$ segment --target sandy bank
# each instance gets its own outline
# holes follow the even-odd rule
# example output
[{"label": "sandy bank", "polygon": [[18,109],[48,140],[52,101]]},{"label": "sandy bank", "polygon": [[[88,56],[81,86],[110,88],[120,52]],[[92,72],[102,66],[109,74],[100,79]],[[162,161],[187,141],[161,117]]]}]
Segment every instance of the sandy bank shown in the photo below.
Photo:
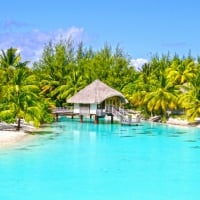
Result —
[{"label": "sandy bank", "polygon": [[172,125],[187,126],[193,126],[200,127],[200,119],[196,118],[194,122],[189,122],[188,120],[178,119],[173,118],[169,118],[167,122],[165,123],[168,124]]},{"label": "sandy bank", "polygon": [[186,120],[171,118],[170,117],[166,123],[168,124],[177,125],[187,126],[191,124]]},{"label": "sandy bank", "polygon": [[0,148],[6,146],[14,145],[15,144],[29,136],[30,134],[24,132],[23,130],[19,131],[7,131],[3,130],[5,131],[0,131]]}]

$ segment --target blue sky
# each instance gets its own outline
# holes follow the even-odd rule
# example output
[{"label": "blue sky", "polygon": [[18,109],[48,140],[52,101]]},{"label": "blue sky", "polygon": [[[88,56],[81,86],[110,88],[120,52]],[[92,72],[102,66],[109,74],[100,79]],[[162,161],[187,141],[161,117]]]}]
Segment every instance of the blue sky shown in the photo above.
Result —
[{"label": "blue sky", "polygon": [[29,60],[34,61],[40,58],[44,45],[51,40],[58,41],[61,37],[65,39],[71,37],[77,42],[83,41],[86,46],[92,46],[94,50],[99,50],[107,43],[114,48],[118,45],[130,56],[135,64],[148,60],[155,54],[163,55],[169,52],[171,56],[176,53],[181,57],[190,53],[195,57],[200,56],[200,14],[199,9],[200,5],[200,1],[196,0],[170,0],[166,1],[160,0],[95,0],[17,0],[1,1],[0,22],[0,49],[5,50],[11,46],[19,49],[23,60]]}]

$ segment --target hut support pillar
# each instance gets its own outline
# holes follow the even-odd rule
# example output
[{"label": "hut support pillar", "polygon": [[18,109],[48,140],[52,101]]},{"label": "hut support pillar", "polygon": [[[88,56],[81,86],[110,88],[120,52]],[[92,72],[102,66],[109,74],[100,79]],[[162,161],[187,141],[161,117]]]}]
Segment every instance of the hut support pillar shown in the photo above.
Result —
[{"label": "hut support pillar", "polygon": [[111,115],[111,123],[113,123],[113,115]]},{"label": "hut support pillar", "polygon": [[56,112],[55,117],[56,122],[58,122],[58,112],[57,114]]},{"label": "hut support pillar", "polygon": [[80,123],[84,122],[83,121],[83,115],[80,115]]},{"label": "hut support pillar", "polygon": [[97,115],[95,115],[94,123],[97,124],[99,123],[99,119]]}]

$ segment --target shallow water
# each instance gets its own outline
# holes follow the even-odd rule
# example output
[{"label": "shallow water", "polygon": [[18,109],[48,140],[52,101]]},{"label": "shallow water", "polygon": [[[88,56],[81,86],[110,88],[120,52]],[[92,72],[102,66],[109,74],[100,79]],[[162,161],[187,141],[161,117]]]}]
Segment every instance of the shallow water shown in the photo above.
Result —
[{"label": "shallow water", "polygon": [[136,200],[148,200],[152,199],[157,200],[194,200],[199,199],[200,193],[199,187],[200,175],[199,171],[200,167],[200,136],[198,128],[178,127],[149,123],[145,122],[138,126],[122,126],[118,124],[106,124],[102,122],[98,125],[94,124],[90,121],[80,124],[77,118],[73,120],[62,118],[62,122],[54,123],[51,127],[47,127],[43,134],[35,135],[33,140],[20,144],[12,149],[0,150],[0,199],[5,200],[34,200],[38,199],[53,200],[69,199],[70,200]]}]

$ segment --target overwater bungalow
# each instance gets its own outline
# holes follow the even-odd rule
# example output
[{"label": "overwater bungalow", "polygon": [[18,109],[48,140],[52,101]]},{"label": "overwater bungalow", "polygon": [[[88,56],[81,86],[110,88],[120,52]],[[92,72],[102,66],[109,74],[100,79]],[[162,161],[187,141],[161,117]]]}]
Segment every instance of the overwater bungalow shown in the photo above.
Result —
[{"label": "overwater bungalow", "polygon": [[81,123],[83,119],[83,116],[94,116],[95,121],[93,122],[98,123],[98,119],[107,115],[111,117],[111,122],[113,122],[113,116],[119,114],[120,109],[123,103],[127,102],[127,101],[124,96],[118,91],[110,87],[104,83],[99,80],[96,80],[81,90],[76,94],[67,100],[67,103],[70,103],[74,105],[73,108],[73,113],[79,114]]}]

